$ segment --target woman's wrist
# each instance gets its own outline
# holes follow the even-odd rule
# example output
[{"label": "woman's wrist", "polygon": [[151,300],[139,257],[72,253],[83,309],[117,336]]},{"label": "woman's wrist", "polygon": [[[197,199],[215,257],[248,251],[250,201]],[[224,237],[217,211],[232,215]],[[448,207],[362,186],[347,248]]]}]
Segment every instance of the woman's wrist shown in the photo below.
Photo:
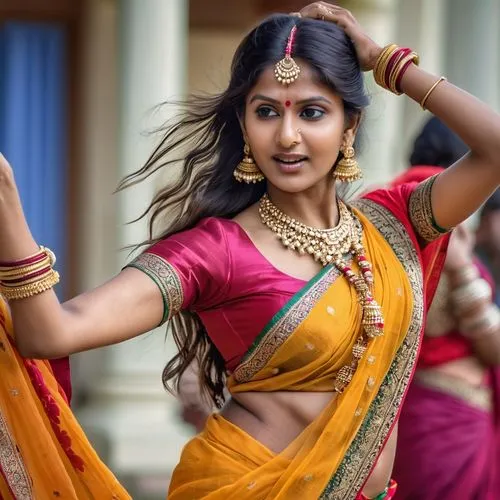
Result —
[{"label": "woman's wrist", "polygon": [[0,261],[13,261],[21,259],[36,252],[39,247],[32,235],[25,217],[17,189],[12,178],[12,183],[6,182],[3,183],[0,189]]},{"label": "woman's wrist", "polygon": [[384,48],[375,43],[374,43],[370,50],[370,56],[369,56],[367,65],[368,67],[368,71],[373,71],[378,60],[382,53],[384,49]]},{"label": "woman's wrist", "polygon": [[35,241],[28,226],[24,216],[19,217],[12,213],[7,217],[0,217],[0,261],[15,261],[23,259],[39,250],[39,246]]}]

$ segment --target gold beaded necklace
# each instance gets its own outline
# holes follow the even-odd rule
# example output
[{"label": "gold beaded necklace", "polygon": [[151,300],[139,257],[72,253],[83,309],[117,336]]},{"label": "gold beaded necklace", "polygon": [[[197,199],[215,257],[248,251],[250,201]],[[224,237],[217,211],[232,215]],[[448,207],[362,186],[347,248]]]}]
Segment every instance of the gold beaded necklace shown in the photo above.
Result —
[{"label": "gold beaded necklace", "polygon": [[[353,346],[351,363],[342,367],[337,373],[334,388],[336,392],[341,393],[353,377],[359,362],[365,352],[370,339],[383,335],[384,323],[381,308],[372,295],[373,291],[373,278],[372,267],[365,255],[365,251],[362,243],[363,229],[360,221],[347,207],[341,200],[338,204],[339,210],[339,222],[336,227],[327,229],[319,229],[308,226],[288,216],[272,203],[266,193],[261,199],[259,205],[259,213],[263,224],[276,234],[284,246],[303,255],[309,254],[324,266],[333,265],[340,271],[355,289],[362,312],[362,326],[361,333]],[[360,270],[359,274],[353,271],[349,264],[348,256],[353,255]]]}]

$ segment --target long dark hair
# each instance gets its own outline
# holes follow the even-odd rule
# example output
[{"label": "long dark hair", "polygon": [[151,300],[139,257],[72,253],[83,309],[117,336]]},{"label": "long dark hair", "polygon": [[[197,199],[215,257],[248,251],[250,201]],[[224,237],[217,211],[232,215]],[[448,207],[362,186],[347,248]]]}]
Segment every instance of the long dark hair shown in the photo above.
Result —
[{"label": "long dark hair", "polygon": [[[211,216],[231,218],[259,200],[266,190],[265,183],[247,185],[236,182],[233,177],[233,171],[242,158],[244,142],[239,120],[244,114],[245,100],[262,71],[282,58],[289,33],[294,24],[298,27],[292,55],[309,64],[321,82],[327,85],[342,97],[347,118],[359,114],[368,103],[362,76],[352,43],[341,29],[331,23],[282,15],[274,15],[261,23],[246,36],[237,49],[232,62],[230,82],[226,90],[215,96],[190,96],[180,107],[180,113],[162,129],[163,137],[143,167],[123,180],[120,189],[139,182],[159,170],[168,169],[172,181],[159,191],[143,216],[149,215],[149,239],[143,244],[150,245],[175,233],[194,227],[202,218]],[[179,352],[166,366],[163,372],[163,383],[171,391],[170,381],[174,381],[174,388],[178,389],[179,378],[193,360],[197,359],[200,370],[200,384],[205,394],[210,396],[219,408],[224,402],[225,364],[220,352],[211,341],[201,321],[195,314],[186,311],[176,315],[171,321],[172,333]],[[169,219],[160,234],[155,233],[156,226],[167,215]]]}]

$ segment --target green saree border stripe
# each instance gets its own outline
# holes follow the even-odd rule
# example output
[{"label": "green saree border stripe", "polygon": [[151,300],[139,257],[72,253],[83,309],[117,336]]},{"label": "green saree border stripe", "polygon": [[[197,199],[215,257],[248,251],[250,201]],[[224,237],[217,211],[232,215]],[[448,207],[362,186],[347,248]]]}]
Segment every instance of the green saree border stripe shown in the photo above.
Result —
[{"label": "green saree border stripe", "polygon": [[160,290],[162,296],[163,306],[164,313],[161,321],[160,325],[164,324],[169,318],[169,306],[166,297],[166,292],[161,281],[154,273],[144,266],[133,261],[125,267],[135,268],[143,272],[149,276],[153,280]]},{"label": "green saree border stripe", "polygon": [[418,346],[424,317],[423,278],[417,251],[403,224],[387,209],[370,200],[359,200],[352,205],[361,211],[377,228],[389,244],[408,275],[414,299],[413,309],[407,333],[383,381],[378,393],[372,402],[367,414],[342,461],[320,496],[320,500],[354,500],[372,469],[396,418],[417,359]]},{"label": "green saree border stripe", "polygon": [[167,260],[160,256],[146,251],[138,256],[124,267],[133,267],[143,272],[151,278],[159,288],[162,296],[164,307],[163,317],[160,324],[162,324],[180,311],[183,303],[184,297],[182,283],[175,268]]},{"label": "green saree border stripe", "polygon": [[244,362],[248,359],[258,346],[261,341],[270,330],[283,318],[298,301],[302,299],[305,294],[333,267],[329,265],[326,266],[316,275],[300,290],[293,295],[290,299],[273,317],[266,325],[260,334],[256,338],[243,357],[241,362]]},{"label": "green saree border stripe", "polygon": [[268,362],[286,340],[293,334],[296,329],[309,314],[319,298],[341,274],[334,266],[327,265],[298,292],[277,312],[252,344],[240,363],[233,372],[233,376],[236,382],[241,383],[251,380]]}]

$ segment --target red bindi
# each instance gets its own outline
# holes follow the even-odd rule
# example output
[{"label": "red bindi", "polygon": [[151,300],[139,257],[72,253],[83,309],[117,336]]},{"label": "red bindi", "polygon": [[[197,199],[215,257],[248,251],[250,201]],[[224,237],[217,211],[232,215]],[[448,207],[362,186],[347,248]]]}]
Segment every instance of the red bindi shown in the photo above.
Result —
[{"label": "red bindi", "polygon": [[288,107],[292,106],[291,105],[291,101],[290,100],[286,100],[285,102],[285,106]]}]

